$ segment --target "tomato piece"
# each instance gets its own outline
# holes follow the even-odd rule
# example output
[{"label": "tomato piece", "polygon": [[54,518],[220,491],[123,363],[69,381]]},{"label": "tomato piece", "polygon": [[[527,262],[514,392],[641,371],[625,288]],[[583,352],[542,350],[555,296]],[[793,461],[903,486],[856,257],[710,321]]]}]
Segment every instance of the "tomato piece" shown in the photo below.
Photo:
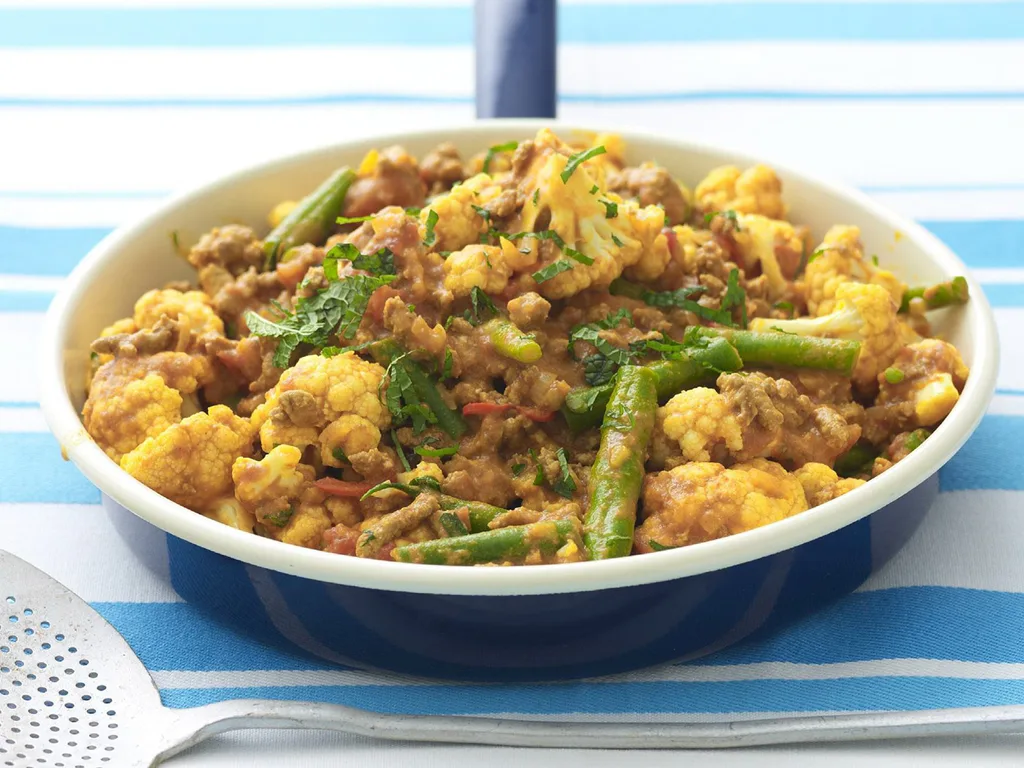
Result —
[{"label": "tomato piece", "polygon": [[544,411],[528,407],[511,404],[501,404],[482,402],[466,404],[461,411],[464,416],[471,416],[478,415],[482,416],[515,410],[519,414],[535,422],[547,422],[555,419],[555,412]]},{"label": "tomato piece", "polygon": [[387,285],[377,289],[370,297],[367,303],[366,309],[364,314],[370,318],[378,325],[382,324],[384,307],[385,303],[391,298],[401,295],[399,291]]}]

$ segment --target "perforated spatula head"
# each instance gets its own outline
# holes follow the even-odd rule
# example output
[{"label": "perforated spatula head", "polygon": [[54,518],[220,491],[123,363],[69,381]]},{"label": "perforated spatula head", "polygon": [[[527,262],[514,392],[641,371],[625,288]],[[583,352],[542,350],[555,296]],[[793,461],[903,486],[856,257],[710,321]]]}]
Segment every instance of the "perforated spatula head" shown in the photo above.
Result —
[{"label": "perforated spatula head", "polygon": [[88,604],[52,578],[10,554],[0,550],[0,764],[6,768],[24,768],[28,766],[53,766],[60,768],[148,765],[156,751],[154,742],[147,742],[147,733],[165,713],[156,688],[145,667],[119,633]]}]

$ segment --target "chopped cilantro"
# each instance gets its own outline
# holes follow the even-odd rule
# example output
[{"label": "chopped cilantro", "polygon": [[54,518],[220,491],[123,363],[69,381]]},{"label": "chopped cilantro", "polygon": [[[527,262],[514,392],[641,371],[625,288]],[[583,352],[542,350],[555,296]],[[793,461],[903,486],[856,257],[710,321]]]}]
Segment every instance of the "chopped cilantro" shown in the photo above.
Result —
[{"label": "chopped cilantro", "polygon": [[742,231],[738,222],[737,214],[735,210],[730,209],[723,212],[707,212],[704,217],[705,224],[710,224],[713,219],[718,216],[721,216],[734,224],[736,231]]},{"label": "chopped cilantro", "polygon": [[560,274],[574,268],[572,262],[564,259],[560,259],[533,273],[532,276],[536,282],[541,283],[551,279]]},{"label": "chopped cilantro", "polygon": [[784,301],[779,301],[774,304],[773,308],[786,312],[789,316],[791,318],[795,312],[795,308],[792,302]]},{"label": "chopped cilantro", "polygon": [[872,264],[875,266],[879,266],[879,257],[875,254],[871,256],[871,258]]},{"label": "chopped cilantro", "polygon": [[282,319],[271,320],[248,310],[244,316],[248,328],[253,335],[279,339],[272,362],[279,368],[287,368],[292,354],[300,344],[309,344],[315,347],[323,347],[336,334],[351,339],[356,333],[370,297],[378,288],[391,282],[393,276],[354,275],[332,280],[325,267],[325,274],[330,282],[327,287],[311,297],[299,298],[293,311],[282,310]]},{"label": "chopped cilantro", "polygon": [[575,343],[582,341],[588,343],[595,348],[596,352],[582,359],[585,380],[593,387],[609,382],[620,366],[633,362],[639,352],[635,349],[626,349],[616,346],[601,336],[599,332],[617,327],[623,320],[632,324],[632,314],[624,307],[600,321],[574,327],[570,332],[568,350],[571,355],[575,354]]},{"label": "chopped cilantro", "polygon": [[733,268],[728,275],[726,290],[722,297],[720,306],[721,310],[731,310],[738,307],[741,311],[741,323],[740,327],[746,329],[748,322],[745,290],[739,284],[739,268]]},{"label": "chopped cilantro", "polygon": [[609,200],[602,199],[598,201],[606,208],[606,218],[609,219],[616,218],[618,214],[618,204]]},{"label": "chopped cilantro", "polygon": [[662,544],[654,540],[649,540],[648,544],[653,551],[664,551],[676,548],[677,547],[667,546]]},{"label": "chopped cilantro", "polygon": [[435,227],[438,221],[439,217],[436,211],[431,209],[428,214],[426,224],[425,238],[423,241],[423,245],[427,247],[433,246],[436,242],[436,238]]},{"label": "chopped cilantro", "polygon": [[580,165],[587,160],[600,155],[605,154],[607,150],[604,146],[598,146],[576,153],[569,157],[565,168],[560,175],[563,183],[567,183],[569,179],[577,168]]},{"label": "chopped cilantro", "polygon": [[562,249],[563,253],[579,263],[586,265],[591,265],[594,263],[594,259],[573,248],[566,247]]},{"label": "chopped cilantro", "polygon": [[350,463],[348,458],[344,451],[341,447],[337,447],[333,449],[331,453],[334,459],[343,463]]},{"label": "chopped cilantro", "polygon": [[528,450],[528,454],[536,466],[536,472],[533,484],[535,486],[543,486],[546,482],[546,476],[543,465],[541,464],[536,451],[532,448]]},{"label": "chopped cilantro", "polygon": [[452,350],[446,348],[445,353],[444,361],[441,373],[442,379],[447,379],[451,377],[454,360]]},{"label": "chopped cilantro", "polygon": [[594,195],[598,193],[599,189],[598,185],[596,184],[595,183],[589,191],[589,194]]},{"label": "chopped cilantro", "polygon": [[558,460],[560,471],[559,477],[551,484],[552,490],[565,498],[572,498],[573,494],[577,489],[577,485],[568,466],[567,455],[564,448],[559,448],[556,454]]},{"label": "chopped cilantro", "polygon": [[521,462],[517,462],[512,465],[510,469],[514,477],[518,477],[525,470],[527,465]]},{"label": "chopped cilantro", "polygon": [[453,511],[444,511],[439,516],[439,523],[448,535],[450,537],[464,536],[469,534],[469,531],[459,517]]},{"label": "chopped cilantro", "polygon": [[422,209],[414,206],[412,207],[405,208],[405,213],[410,216],[414,217],[418,217],[420,214]]},{"label": "chopped cilantro", "polygon": [[403,468],[407,472],[411,470],[411,467],[402,445],[398,438],[396,430],[392,429],[390,433],[393,444]]},{"label": "chopped cilantro", "polygon": [[614,244],[620,247],[624,246],[623,245],[622,241],[614,234],[612,234],[611,238]]},{"label": "chopped cilantro", "polygon": [[265,515],[263,519],[280,528],[285,526],[294,513],[294,507],[290,507],[271,514]]},{"label": "chopped cilantro", "polygon": [[336,224],[343,225],[354,223],[361,223],[374,219],[377,214],[370,214],[359,217],[350,217],[340,216],[336,218]]},{"label": "chopped cilantro", "polygon": [[532,196],[532,201],[535,206],[539,204],[539,188],[536,188]]},{"label": "chopped cilantro", "polygon": [[326,346],[321,349],[320,353],[323,357],[328,358],[341,354],[344,350],[344,348],[336,346]]},{"label": "chopped cilantro", "polygon": [[497,153],[514,151],[518,146],[518,141],[510,141],[505,143],[491,146],[487,152],[482,167],[482,173],[489,173],[490,164]]},{"label": "chopped cilantro", "polygon": [[478,215],[489,225],[491,221],[491,212],[484,207],[473,204],[470,205]]},{"label": "chopped cilantro", "polygon": [[828,246],[823,246],[813,251],[808,257],[805,264],[809,264],[829,250],[832,249]]},{"label": "chopped cilantro", "polygon": [[729,310],[717,309],[703,306],[689,297],[705,291],[704,286],[692,286],[670,291],[657,292],[646,290],[642,293],[641,298],[646,304],[662,308],[677,308],[692,312],[702,319],[728,326],[734,325]]},{"label": "chopped cilantro", "polygon": [[348,243],[342,243],[334,246],[327,253],[323,262],[325,276],[330,280],[335,280],[339,279],[338,262],[344,260],[351,262],[353,268],[369,272],[376,275],[395,275],[394,255],[390,249],[383,247],[371,254],[362,254],[355,245]]},{"label": "chopped cilantro", "polygon": [[471,308],[467,310],[463,313],[463,317],[472,325],[477,326],[483,323],[487,319],[498,314],[497,308],[491,299],[483,290],[476,286],[473,286],[470,293]]}]

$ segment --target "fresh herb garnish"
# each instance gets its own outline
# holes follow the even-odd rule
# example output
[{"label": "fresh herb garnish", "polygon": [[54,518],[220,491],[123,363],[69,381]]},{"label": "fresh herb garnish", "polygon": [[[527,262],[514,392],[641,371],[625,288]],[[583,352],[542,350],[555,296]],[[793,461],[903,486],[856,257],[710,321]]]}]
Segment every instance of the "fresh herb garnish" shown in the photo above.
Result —
[{"label": "fresh herb garnish", "polygon": [[285,526],[294,514],[294,507],[291,506],[283,510],[270,514],[264,516],[263,519],[280,528]]},{"label": "fresh herb garnish", "polygon": [[403,468],[406,472],[411,471],[411,466],[405,453],[402,445],[398,438],[396,430],[392,429],[390,432],[392,442]]},{"label": "fresh herb garnish", "polygon": [[544,469],[535,450],[531,448],[528,452],[528,454],[536,466],[536,472],[533,484],[535,486],[543,486],[546,482],[546,477]]},{"label": "fresh herb garnish", "polygon": [[598,185],[595,183],[589,191],[589,194],[594,195],[598,193],[599,189]]},{"label": "fresh herb garnish", "polygon": [[451,377],[454,360],[453,354],[451,350],[446,348],[445,353],[444,361],[441,372],[441,379],[447,379]]},{"label": "fresh herb garnish", "polygon": [[413,432],[418,434],[431,424],[435,424],[437,420],[436,415],[420,400],[404,362],[409,353],[395,358],[388,366],[385,376],[380,385],[382,389],[386,383],[386,389],[382,398],[392,416],[394,423],[400,424],[409,419],[412,423]]},{"label": "fresh herb garnish", "polygon": [[622,247],[623,245],[622,241],[613,233],[611,237],[613,243],[619,247]]},{"label": "fresh herb garnish", "polygon": [[582,341],[594,347],[596,351],[582,360],[585,380],[593,387],[610,381],[620,366],[633,362],[637,355],[637,349],[617,347],[600,335],[600,331],[614,328],[624,321],[632,323],[631,313],[625,308],[622,308],[600,321],[574,327],[570,332],[568,350],[571,355],[575,355],[575,343]]},{"label": "fresh herb garnish", "polygon": [[594,259],[573,248],[567,247],[562,248],[563,253],[579,263],[586,265],[591,265],[594,263]]},{"label": "fresh herb garnish", "polygon": [[350,261],[353,268],[369,272],[375,275],[395,275],[394,254],[387,247],[383,247],[371,254],[362,254],[355,245],[348,243],[341,243],[332,247],[325,256],[323,264],[324,273],[328,280],[339,280],[338,261]]},{"label": "fresh herb garnish", "polygon": [[413,448],[414,452],[422,457],[429,458],[440,458],[454,455],[458,452],[459,446],[455,445],[436,448],[429,447],[440,440],[434,436],[430,436],[424,440],[421,444]]},{"label": "fresh herb garnish", "polygon": [[618,214],[618,204],[609,200],[602,199],[598,201],[606,208],[606,218],[609,219],[616,218]]},{"label": "fresh herb garnish", "polygon": [[720,216],[733,223],[736,231],[742,231],[739,224],[737,214],[735,210],[730,209],[723,212],[709,212],[704,215],[704,220],[706,224],[710,224],[715,217]]},{"label": "fresh herb garnish", "polygon": [[433,246],[436,242],[436,238],[435,227],[438,221],[439,217],[436,211],[432,209],[428,212],[426,223],[425,237],[422,244],[427,247]]},{"label": "fresh herb garnish", "polygon": [[472,286],[470,293],[471,308],[466,310],[462,315],[471,325],[476,326],[482,324],[486,320],[498,314],[497,308],[488,295],[480,287]]},{"label": "fresh herb garnish", "polygon": [[489,173],[490,164],[497,153],[514,151],[518,146],[518,141],[510,141],[505,143],[492,146],[487,151],[482,167],[482,173]]},{"label": "fresh herb garnish", "polygon": [[484,207],[473,204],[470,205],[476,213],[489,225],[491,221],[491,212]]},{"label": "fresh herb garnish", "polygon": [[377,214],[368,214],[368,215],[357,217],[350,217],[340,216],[336,218],[336,224],[342,225],[365,222],[374,219]]},{"label": "fresh herb garnish", "polygon": [[648,544],[653,551],[664,551],[676,548],[675,547],[669,546],[664,545],[654,540],[649,540]]},{"label": "fresh herb garnish", "polygon": [[326,346],[321,349],[320,353],[323,357],[328,358],[338,355],[345,351],[345,349],[341,347],[335,346]]},{"label": "fresh herb garnish", "polygon": [[422,209],[414,206],[412,207],[405,208],[405,213],[412,217],[418,217],[420,214]]},{"label": "fresh herb garnish", "polygon": [[551,485],[553,491],[565,498],[572,498],[573,494],[577,489],[577,485],[571,473],[568,463],[566,452],[564,448],[559,448],[556,454],[559,463],[560,475]]},{"label": "fresh herb garnish", "polygon": [[541,283],[551,279],[562,273],[573,269],[573,265],[571,261],[564,259],[560,259],[533,273],[532,276],[536,282]]},{"label": "fresh herb garnish", "polygon": [[792,302],[784,301],[777,301],[773,306],[773,308],[787,313],[790,318],[794,315],[795,308]]},{"label": "fresh herb garnish", "polygon": [[294,312],[283,311],[281,320],[270,320],[250,310],[244,316],[248,328],[253,335],[276,338],[278,342],[272,363],[279,368],[286,368],[295,349],[303,343],[322,348],[336,334],[348,339],[353,338],[361,321],[370,297],[377,289],[393,280],[393,276],[350,275],[342,279],[329,280],[328,286],[313,296],[298,299]]},{"label": "fresh herb garnish", "polygon": [[514,477],[518,477],[525,470],[527,465],[521,462],[516,462],[511,467],[511,472]]},{"label": "fresh herb garnish", "polygon": [[879,258],[877,254],[873,254],[871,257],[872,264],[875,266],[879,266],[880,263]]},{"label": "fresh herb garnish", "polygon": [[741,311],[741,321],[740,328],[746,329],[748,322],[746,296],[744,289],[739,285],[739,268],[733,268],[728,275],[726,291],[723,294],[720,305],[720,309],[724,311],[730,311],[734,308],[739,308]]},{"label": "fresh herb garnish", "polygon": [[337,447],[331,450],[332,457],[336,460],[343,463],[350,463],[348,458],[344,451],[341,447]]},{"label": "fresh herb garnish", "polygon": [[453,511],[444,511],[439,516],[439,523],[448,535],[450,537],[464,536],[469,534],[469,531],[459,517]]},{"label": "fresh herb garnish", "polygon": [[539,204],[539,188],[536,188],[532,196],[532,201],[535,206]]},{"label": "fresh herb garnish", "polygon": [[805,263],[809,264],[818,258],[822,255],[829,250],[831,250],[831,246],[822,246],[812,252],[808,257]]},{"label": "fresh herb garnish", "polygon": [[691,296],[701,293],[706,289],[702,286],[693,286],[670,291],[657,292],[644,290],[641,296],[641,300],[648,305],[663,308],[677,308],[692,312],[702,319],[728,326],[734,325],[730,311],[706,307],[693,300]]},{"label": "fresh herb garnish", "polygon": [[562,182],[566,183],[580,164],[587,160],[600,155],[605,154],[607,150],[604,146],[597,146],[572,155],[568,160],[565,168],[560,175]]},{"label": "fresh herb garnish", "polygon": [[366,500],[381,491],[391,489],[398,490],[410,496],[416,497],[420,491],[410,485],[391,481],[385,481],[373,487],[360,497],[360,501]]}]

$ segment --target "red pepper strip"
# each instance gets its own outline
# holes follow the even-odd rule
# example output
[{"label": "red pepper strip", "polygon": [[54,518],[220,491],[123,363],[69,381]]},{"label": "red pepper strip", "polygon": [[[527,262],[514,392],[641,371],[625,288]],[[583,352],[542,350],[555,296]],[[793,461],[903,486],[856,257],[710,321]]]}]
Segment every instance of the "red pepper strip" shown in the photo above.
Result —
[{"label": "red pepper strip", "polygon": [[359,498],[375,486],[370,483],[363,482],[345,481],[328,477],[315,481],[314,485],[319,489],[330,495],[349,498]]},{"label": "red pepper strip", "polygon": [[523,416],[535,422],[547,422],[555,419],[555,412],[551,412],[512,404],[499,404],[483,402],[465,404],[462,410],[463,416],[486,415],[506,412],[513,409]]}]

